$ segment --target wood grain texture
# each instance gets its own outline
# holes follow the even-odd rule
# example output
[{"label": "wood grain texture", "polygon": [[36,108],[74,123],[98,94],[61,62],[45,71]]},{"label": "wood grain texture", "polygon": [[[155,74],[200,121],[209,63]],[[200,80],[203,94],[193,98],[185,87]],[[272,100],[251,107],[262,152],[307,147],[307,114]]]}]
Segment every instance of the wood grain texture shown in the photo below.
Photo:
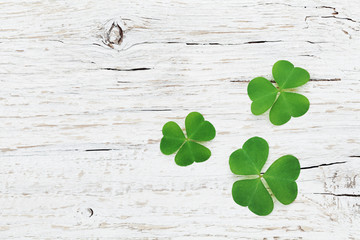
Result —
[{"label": "wood grain texture", "polygon": [[[359,171],[360,167],[360,66],[360,6],[357,1],[330,0],[298,1],[265,0],[133,1],[112,0],[94,1],[15,1],[5,0],[0,2],[0,84],[0,162],[0,238],[5,239],[235,239],[359,239],[360,209]],[[238,177],[232,174],[228,166],[228,156],[251,136],[260,136],[268,140],[270,147],[268,166],[281,155],[290,154],[297,156],[303,168],[298,181],[300,195],[292,205],[284,206],[276,202],[273,213],[266,217],[259,217],[234,203],[231,197],[231,185]],[[246,93],[247,82],[257,76],[271,77],[271,67],[278,59],[286,59],[310,72],[312,81],[297,90],[309,98],[311,106],[307,114],[282,126],[272,126],[267,115],[255,116],[250,113],[250,101]],[[171,119],[183,126],[185,116],[192,111],[200,111],[217,128],[217,137],[207,144],[213,154],[207,162],[183,168],[176,166],[172,156],[164,156],[158,151],[162,125]],[[114,21],[125,31],[120,45],[105,42],[107,32]],[[116,40],[116,33],[111,33],[111,39]]]}]

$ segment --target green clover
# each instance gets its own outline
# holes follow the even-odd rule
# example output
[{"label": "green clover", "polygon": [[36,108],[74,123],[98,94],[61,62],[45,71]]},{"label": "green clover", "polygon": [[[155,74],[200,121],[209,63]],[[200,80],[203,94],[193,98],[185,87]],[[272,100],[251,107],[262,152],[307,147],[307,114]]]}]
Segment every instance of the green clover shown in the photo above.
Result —
[{"label": "green clover", "polygon": [[265,78],[261,77],[257,77],[250,81],[247,89],[248,95],[252,101],[251,110],[254,115],[258,115],[262,114],[271,108],[270,113],[270,121],[275,125],[282,125],[289,121],[291,117],[299,117],[303,115],[308,111],[310,103],[306,97],[300,94],[291,92],[286,92],[286,90],[298,87],[308,82],[310,78],[310,76],[308,72],[302,68],[296,67],[288,61],[280,60],[274,64],[272,71],[273,77],[279,88],[274,87],[272,83]]},{"label": "green clover", "polygon": [[185,125],[187,136],[186,138],[178,124],[172,121],[166,123],[163,127],[162,132],[164,136],[161,140],[160,145],[160,149],[163,154],[168,155],[172,154],[179,150],[175,157],[175,161],[177,165],[181,166],[185,166],[190,165],[194,162],[203,162],[210,158],[211,154],[210,150],[204,146],[196,142],[209,141],[215,137],[216,133],[214,126],[209,122],[204,120],[204,117],[200,113],[196,112],[192,112],[187,115],[185,121]]},{"label": "green clover", "polygon": [[242,148],[235,151],[231,154],[229,161],[230,168],[233,173],[239,175],[258,175],[254,178],[236,181],[233,185],[232,194],[234,201],[238,204],[245,207],[246,206],[254,213],[258,215],[263,216],[270,214],[273,210],[274,204],[271,196],[264,184],[265,181],[278,201],[285,205],[292,203],[296,199],[298,191],[296,181],[300,173],[300,165],[298,159],[291,155],[282,156],[273,163],[264,174],[260,173],[268,157],[269,149],[268,143],[263,139],[259,137],[254,137],[247,140],[244,144]]}]

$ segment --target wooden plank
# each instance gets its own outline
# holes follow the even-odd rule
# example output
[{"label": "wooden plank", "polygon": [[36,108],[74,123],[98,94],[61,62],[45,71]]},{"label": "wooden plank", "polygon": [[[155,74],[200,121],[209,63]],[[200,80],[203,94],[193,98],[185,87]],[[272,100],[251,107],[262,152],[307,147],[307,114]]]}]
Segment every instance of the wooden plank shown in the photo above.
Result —
[{"label": "wooden plank", "polygon": [[[359,188],[360,104],[359,60],[360,46],[359,3],[330,0],[325,4],[321,1],[215,1],[107,1],[1,1],[0,6],[0,81],[3,89],[0,98],[0,125],[1,195],[0,236],[5,239],[26,238],[97,238],[246,239],[357,239],[360,208]],[[258,217],[245,208],[237,206],[231,198],[231,185],[238,177],[231,173],[228,166],[228,156],[251,136],[261,136],[268,140],[271,148],[267,167],[280,156],[290,154],[297,156],[303,168],[299,180],[299,196],[293,204],[284,206],[276,202],[274,212],[266,217]],[[297,91],[307,96],[311,103],[309,113],[280,127],[271,125],[267,115],[252,116],[246,89],[248,81],[257,76],[271,77],[271,67],[278,59],[286,59],[310,71],[312,80]],[[161,128],[166,121],[173,120],[183,126],[184,117],[191,111],[200,111],[217,128],[217,137],[207,144],[213,154],[208,162],[181,168],[175,165],[173,157],[160,154]],[[119,24],[124,34],[120,45],[104,43],[104,38],[113,23]]]}]

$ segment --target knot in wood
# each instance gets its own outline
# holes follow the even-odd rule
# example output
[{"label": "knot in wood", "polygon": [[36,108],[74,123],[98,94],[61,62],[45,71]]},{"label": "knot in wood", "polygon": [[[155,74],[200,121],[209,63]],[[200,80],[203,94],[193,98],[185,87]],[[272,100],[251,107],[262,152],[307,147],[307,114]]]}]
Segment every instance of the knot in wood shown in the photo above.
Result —
[{"label": "knot in wood", "polygon": [[103,38],[103,43],[112,48],[114,48],[113,44],[119,45],[122,43],[124,36],[124,31],[122,27],[118,24],[115,20],[105,32]]}]

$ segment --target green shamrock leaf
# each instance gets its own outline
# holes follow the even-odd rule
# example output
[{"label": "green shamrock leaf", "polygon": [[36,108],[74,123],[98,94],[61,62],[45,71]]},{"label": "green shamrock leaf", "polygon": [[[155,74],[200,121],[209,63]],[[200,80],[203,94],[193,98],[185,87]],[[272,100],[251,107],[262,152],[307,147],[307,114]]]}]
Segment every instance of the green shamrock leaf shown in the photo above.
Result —
[{"label": "green shamrock leaf", "polygon": [[296,67],[288,61],[280,60],[274,64],[272,71],[273,78],[277,84],[278,88],[274,87],[272,83],[265,78],[261,77],[257,77],[250,81],[247,90],[249,98],[252,99],[251,110],[254,115],[258,115],[262,114],[271,108],[270,113],[270,121],[275,125],[281,125],[287,122],[293,117],[299,117],[303,115],[308,111],[310,104],[308,99],[304,96],[300,94],[291,92],[286,92],[286,90],[298,87],[308,82],[310,78],[310,76],[308,72],[302,68]]},{"label": "green shamrock leaf", "polygon": [[241,206],[247,206],[254,213],[258,215],[263,216],[270,214],[273,210],[274,204],[271,196],[264,184],[265,181],[278,201],[285,205],[292,203],[296,199],[298,191],[296,181],[300,173],[300,165],[298,159],[291,155],[282,156],[273,163],[264,174],[260,173],[268,157],[269,149],[268,143],[263,139],[259,137],[254,137],[247,140],[244,144],[242,148],[237,150],[232,153],[229,159],[230,168],[233,173],[239,175],[251,175],[255,178],[236,181],[233,185],[232,194],[234,201]]},{"label": "green shamrock leaf", "polygon": [[160,143],[160,149],[163,154],[168,155],[172,154],[178,151],[175,157],[175,161],[177,165],[182,166],[186,166],[191,164],[194,162],[203,162],[210,158],[211,154],[210,150],[204,146],[196,142],[210,141],[215,137],[216,133],[214,126],[209,122],[204,120],[204,117],[200,113],[196,112],[192,112],[187,115],[185,122],[185,126],[187,137],[186,137],[181,129],[178,124],[172,121],[168,122],[164,125],[162,130],[163,136]]}]

